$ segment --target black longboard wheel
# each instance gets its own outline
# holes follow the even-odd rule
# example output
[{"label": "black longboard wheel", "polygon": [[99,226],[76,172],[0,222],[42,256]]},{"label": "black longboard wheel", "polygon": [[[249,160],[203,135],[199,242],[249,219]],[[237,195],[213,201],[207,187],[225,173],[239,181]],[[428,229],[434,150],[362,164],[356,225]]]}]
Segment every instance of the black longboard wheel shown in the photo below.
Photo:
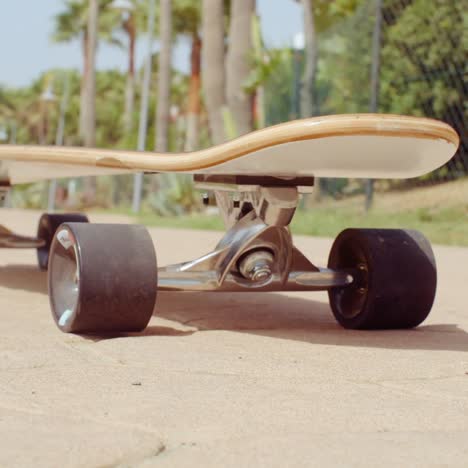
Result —
[{"label": "black longboard wheel", "polygon": [[419,231],[388,229],[346,229],[336,238],[330,253],[328,265],[333,269],[349,269],[354,271],[355,280],[351,286],[333,288],[329,290],[329,299],[334,316],[343,327],[353,329],[392,329],[416,327],[425,320],[431,309],[435,296],[437,279],[435,259],[429,242]]},{"label": "black longboard wheel", "polygon": [[155,305],[157,292],[157,266],[155,250],[149,233],[143,226],[115,224],[99,224],[65,223],[59,228],[52,243],[48,277],[50,303],[54,320],[59,328],[64,332],[77,333],[102,334],[114,332],[135,332],[143,330],[149,322]]},{"label": "black longboard wheel", "polygon": [[48,266],[50,248],[56,231],[61,224],[66,222],[89,223],[87,216],[82,214],[76,213],[52,214],[45,213],[41,217],[39,221],[37,233],[37,238],[44,240],[44,245],[38,248],[37,249],[37,256],[39,268],[42,270],[47,270]]}]

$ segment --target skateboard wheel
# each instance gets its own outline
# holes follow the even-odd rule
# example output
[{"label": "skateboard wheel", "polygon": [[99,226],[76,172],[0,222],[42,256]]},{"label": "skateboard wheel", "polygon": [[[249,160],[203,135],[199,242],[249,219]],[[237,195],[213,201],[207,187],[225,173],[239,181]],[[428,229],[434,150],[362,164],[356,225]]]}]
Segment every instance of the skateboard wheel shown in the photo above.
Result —
[{"label": "skateboard wheel", "polygon": [[429,242],[419,231],[388,229],[346,229],[336,238],[330,253],[328,265],[334,270],[351,269],[355,271],[353,285],[333,288],[328,291],[331,308],[336,319],[343,327],[351,329],[392,329],[416,327],[425,320],[431,309],[435,296],[437,279],[435,259]]},{"label": "skateboard wheel", "polygon": [[147,325],[153,313],[157,292],[157,267],[155,250],[149,232],[142,226],[114,224],[99,224],[65,223],[58,230],[52,243],[48,276],[49,296],[53,317],[58,327],[64,332],[77,333],[85,333],[134,332],[143,330]]},{"label": "skateboard wheel", "polygon": [[57,228],[63,223],[68,222],[74,222],[89,223],[87,216],[82,214],[76,213],[53,214],[44,213],[41,217],[38,224],[37,237],[45,241],[45,245],[41,247],[37,248],[37,253],[38,265],[41,270],[47,270],[48,266],[50,248]]}]

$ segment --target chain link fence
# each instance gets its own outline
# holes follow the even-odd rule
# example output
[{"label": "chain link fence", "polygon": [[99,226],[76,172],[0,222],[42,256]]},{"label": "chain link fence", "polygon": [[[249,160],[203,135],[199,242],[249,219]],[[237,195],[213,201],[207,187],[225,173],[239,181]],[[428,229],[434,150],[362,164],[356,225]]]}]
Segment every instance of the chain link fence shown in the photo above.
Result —
[{"label": "chain link fence", "polygon": [[[443,167],[421,178],[377,184],[386,188],[403,188],[440,183],[468,176],[468,135],[466,131],[468,112],[468,62],[465,57],[468,46],[468,11],[464,2],[453,0],[386,0],[379,2],[373,0],[360,1],[353,13],[325,30],[318,32],[317,37],[319,55],[316,82],[317,115],[369,112],[371,108],[372,91],[371,74],[372,63],[376,58],[373,54],[377,8],[379,3],[381,8],[381,22],[378,76],[379,81],[378,102],[377,112],[430,117],[442,120],[453,126],[460,136],[460,147],[455,157]],[[267,85],[267,124],[277,123],[296,117],[300,106],[298,89],[304,65],[300,52],[292,50],[289,67],[271,77]],[[332,195],[355,191],[356,182],[322,181],[322,189]]]}]

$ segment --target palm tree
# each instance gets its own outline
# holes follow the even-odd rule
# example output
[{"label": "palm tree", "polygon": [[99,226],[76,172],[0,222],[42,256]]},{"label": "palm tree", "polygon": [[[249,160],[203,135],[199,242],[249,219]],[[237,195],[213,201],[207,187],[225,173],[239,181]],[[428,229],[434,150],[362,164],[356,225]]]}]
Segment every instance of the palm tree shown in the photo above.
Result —
[{"label": "palm tree", "polygon": [[305,68],[301,93],[301,113],[303,117],[310,117],[317,113],[315,94],[315,88],[317,69],[318,52],[316,32],[316,28],[314,10],[314,0],[302,0],[303,7],[304,23],[305,49]]},{"label": "palm tree", "polygon": [[197,149],[199,141],[199,118],[201,106],[201,98],[200,94],[201,82],[200,76],[202,43],[199,32],[201,19],[201,13],[199,4],[190,0],[177,0],[174,5],[174,13],[173,17],[175,34],[189,35],[191,42],[191,54],[190,58],[191,68],[186,119],[186,128],[185,151],[192,151]]},{"label": "palm tree", "polygon": [[200,76],[201,64],[201,57],[202,43],[198,33],[193,39],[191,54],[191,70],[190,81],[186,119],[186,129],[185,152],[193,151],[198,148],[199,140],[199,118],[201,106],[200,97],[201,80]]},{"label": "palm tree", "polygon": [[209,123],[211,136],[213,143],[217,144],[222,143],[225,139],[225,133],[223,121],[223,110],[226,101],[225,96],[225,49],[224,40],[225,36],[224,23],[225,19],[224,12],[224,0],[203,0],[202,5],[202,36],[204,41],[201,58],[202,62],[203,88]]},{"label": "palm tree", "polygon": [[134,99],[135,97],[135,58],[136,36],[136,21],[134,12],[130,10],[124,19],[122,26],[128,37],[128,62],[127,81],[125,93],[124,129],[124,130],[127,135],[131,132],[133,124]]},{"label": "palm tree", "polygon": [[95,134],[96,130],[96,69],[95,71],[99,12],[98,0],[89,0],[88,22],[87,29],[87,44],[88,48],[86,53],[87,57],[87,66],[84,77],[85,89],[84,96],[84,108],[83,133],[85,146],[90,147],[95,146],[96,140]]},{"label": "palm tree", "polygon": [[252,93],[246,92],[244,84],[251,72],[251,61],[249,56],[252,46],[252,19],[255,12],[255,0],[236,0],[231,3],[231,16],[229,36],[229,48],[227,56],[227,83],[226,87],[227,93],[227,102],[233,118],[237,134],[242,134],[247,133],[252,130],[253,126],[252,107]]},{"label": "palm tree", "polygon": [[83,76],[81,90],[81,99],[79,127],[80,136],[83,136],[84,122],[85,115],[84,114],[84,78],[87,74],[88,64],[88,37],[86,23],[87,25],[87,4],[79,0],[65,0],[66,9],[55,17],[55,30],[53,36],[53,40],[57,42],[68,42],[80,37],[83,57]]},{"label": "palm tree", "polygon": [[10,91],[8,96],[3,97],[0,107],[0,115],[4,121],[14,120],[17,124],[19,132],[18,138],[20,142],[37,142],[41,139],[43,132],[43,116],[41,103],[39,97],[43,84],[42,79],[35,83],[34,87],[18,90],[14,90]]},{"label": "palm tree", "polygon": [[[83,116],[82,129],[85,147],[94,147],[96,144],[96,72],[95,68],[96,56],[98,27],[99,9],[98,0],[89,0],[88,15],[88,22],[86,31],[87,43],[86,59],[87,65],[83,79],[84,81],[84,90],[82,104],[84,107],[81,115]],[[95,177],[86,177],[83,179],[84,193],[84,201],[87,205],[95,201],[97,189],[97,183]]]},{"label": "palm tree", "polygon": [[171,74],[172,28],[172,4],[171,0],[160,0],[160,47],[159,58],[157,102],[155,148],[157,152],[168,152],[168,134],[170,114],[170,92]]},{"label": "palm tree", "polygon": [[[54,17],[55,26],[52,38],[55,42],[70,42],[79,39],[81,43],[83,62],[83,76],[81,85],[79,131],[80,137],[84,140],[84,130],[86,123],[86,112],[85,77],[89,75],[89,58],[88,53],[89,49],[88,18],[89,4],[88,0],[65,0],[65,7],[63,11]],[[101,40],[107,41],[119,45],[119,41],[115,38],[113,34],[117,20],[117,12],[108,7],[112,0],[99,0],[98,5],[102,14],[99,15],[99,35]]]}]

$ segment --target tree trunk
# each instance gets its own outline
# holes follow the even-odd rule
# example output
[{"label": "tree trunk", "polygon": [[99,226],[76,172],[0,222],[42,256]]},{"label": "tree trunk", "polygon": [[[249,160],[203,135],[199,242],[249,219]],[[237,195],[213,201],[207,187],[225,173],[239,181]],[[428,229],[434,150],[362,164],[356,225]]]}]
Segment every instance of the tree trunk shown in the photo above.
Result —
[{"label": "tree trunk", "polygon": [[171,0],[160,0],[160,44],[159,61],[158,84],[158,93],[156,123],[155,148],[157,152],[168,152],[168,136],[170,113],[170,93],[171,71],[172,11]]},{"label": "tree trunk", "polygon": [[85,117],[84,122],[84,146],[91,147],[95,146],[95,137],[96,117],[95,110],[96,88],[95,66],[97,42],[98,24],[98,0],[89,0],[88,33],[88,65],[85,77],[85,104],[84,111]]},{"label": "tree trunk", "polygon": [[318,54],[317,51],[317,46],[315,22],[313,7],[314,7],[313,0],[302,0],[304,13],[305,54],[305,70],[303,80],[301,100],[301,113],[302,117],[309,117],[315,115],[317,112],[315,96],[315,86]]},{"label": "tree trunk", "polygon": [[203,0],[202,9],[202,29],[203,45],[201,57],[202,63],[203,87],[205,102],[208,114],[211,137],[214,144],[221,144],[225,139],[225,132],[223,118],[223,108],[225,105],[225,70],[224,17],[223,0]]},{"label": "tree trunk", "polygon": [[[135,95],[135,56],[136,36],[135,17],[130,13],[124,24],[124,28],[127,34],[129,42],[128,45],[128,65],[126,86],[125,93],[125,102],[123,122],[124,135],[128,138],[132,132],[133,126],[133,119]],[[127,175],[123,175],[119,176],[115,176],[112,180],[112,200],[114,205],[119,205],[122,200],[122,193],[124,190],[124,184],[127,179]]]},{"label": "tree trunk", "polygon": [[84,140],[84,135],[86,112],[85,110],[86,106],[86,78],[89,73],[88,46],[88,34],[86,29],[83,33],[82,40],[83,67],[83,71],[81,80],[80,97],[80,104],[79,127],[79,136],[82,143]]},{"label": "tree trunk", "polygon": [[200,80],[201,58],[202,43],[198,34],[194,34],[192,39],[191,62],[191,70],[189,90],[187,116],[187,129],[185,147],[185,152],[193,151],[198,148],[199,138],[199,129],[200,99]]},{"label": "tree trunk", "polygon": [[251,71],[251,66],[249,54],[252,47],[252,17],[255,11],[255,0],[237,0],[231,2],[231,19],[229,37],[229,48],[227,56],[227,100],[236,128],[237,135],[248,133],[253,127],[252,116],[252,94],[247,94],[244,88],[244,84]]},{"label": "tree trunk", "polygon": [[[315,23],[314,10],[314,0],[302,0],[303,7],[304,23],[305,47],[305,69],[302,83],[300,109],[302,118],[309,117],[316,115],[318,111],[315,98],[315,86],[318,55]],[[322,197],[322,187],[323,183],[319,178],[315,178],[315,188],[313,198],[318,202]]]},{"label": "tree trunk", "polygon": [[[369,110],[372,113],[378,113],[380,82],[380,59],[381,51],[382,29],[382,16],[383,0],[375,0],[375,21],[373,35],[371,74],[371,92]],[[374,196],[374,179],[367,179],[365,186],[365,191],[366,197],[365,206],[365,210],[369,211],[373,204]]]},{"label": "tree trunk", "polygon": [[[85,76],[85,85],[84,129],[84,145],[87,147],[94,147],[96,143],[95,139],[96,121],[95,103],[96,95],[96,85],[95,68],[97,43],[99,7],[98,0],[89,0],[88,33],[88,63],[87,72]],[[92,177],[88,177],[83,180],[84,186],[84,200],[86,204],[90,204],[94,202],[96,195],[96,180]]]},{"label": "tree trunk", "polygon": [[125,25],[129,40],[129,58],[125,98],[124,123],[124,130],[126,135],[129,135],[132,130],[133,126],[134,98],[135,93],[134,89],[135,83],[135,57],[136,35],[135,20],[133,15],[130,15]]}]

